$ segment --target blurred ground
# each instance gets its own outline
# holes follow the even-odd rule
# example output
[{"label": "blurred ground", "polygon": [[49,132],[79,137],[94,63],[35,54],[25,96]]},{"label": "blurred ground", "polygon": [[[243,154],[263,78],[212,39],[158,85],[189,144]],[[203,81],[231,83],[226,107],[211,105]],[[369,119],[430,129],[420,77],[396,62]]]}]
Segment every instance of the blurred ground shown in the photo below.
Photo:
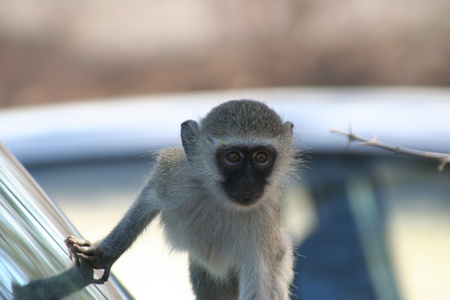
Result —
[{"label": "blurred ground", "polygon": [[202,0],[176,1],[88,1],[49,0],[40,2],[22,1],[0,1],[0,106],[27,105],[124,95],[195,90],[297,85],[431,85],[446,86],[450,84],[450,18],[450,2],[443,0],[418,1],[412,0],[389,1],[347,0],[343,1],[317,0],[246,1],[230,0],[206,1]]}]

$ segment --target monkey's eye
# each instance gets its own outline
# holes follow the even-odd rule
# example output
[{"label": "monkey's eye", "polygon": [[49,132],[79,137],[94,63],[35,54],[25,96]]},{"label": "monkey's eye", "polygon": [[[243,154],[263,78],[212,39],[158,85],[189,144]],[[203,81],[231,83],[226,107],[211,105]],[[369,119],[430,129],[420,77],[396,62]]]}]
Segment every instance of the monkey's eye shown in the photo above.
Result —
[{"label": "monkey's eye", "polygon": [[257,152],[254,157],[254,160],[258,163],[263,164],[267,162],[269,158],[269,155],[267,153],[263,152]]},{"label": "monkey's eye", "polygon": [[226,158],[228,162],[235,163],[239,163],[237,162],[241,161],[241,156],[239,152],[234,151],[232,152],[228,152],[230,153],[226,154]]}]

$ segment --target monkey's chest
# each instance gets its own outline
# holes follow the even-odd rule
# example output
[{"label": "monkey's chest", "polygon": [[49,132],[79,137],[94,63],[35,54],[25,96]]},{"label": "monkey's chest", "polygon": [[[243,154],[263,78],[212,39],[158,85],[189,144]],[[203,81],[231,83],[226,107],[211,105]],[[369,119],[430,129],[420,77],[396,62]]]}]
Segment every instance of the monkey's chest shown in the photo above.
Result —
[{"label": "monkey's chest", "polygon": [[254,238],[252,233],[245,224],[239,224],[239,220],[234,220],[226,215],[216,215],[214,218],[205,214],[201,216],[196,216],[192,215],[188,218],[174,213],[167,212],[161,215],[165,226],[165,234],[168,242],[174,250],[186,251],[189,252],[190,258],[195,260],[206,268],[212,273],[219,277],[223,277],[236,267],[253,247],[252,242]]}]

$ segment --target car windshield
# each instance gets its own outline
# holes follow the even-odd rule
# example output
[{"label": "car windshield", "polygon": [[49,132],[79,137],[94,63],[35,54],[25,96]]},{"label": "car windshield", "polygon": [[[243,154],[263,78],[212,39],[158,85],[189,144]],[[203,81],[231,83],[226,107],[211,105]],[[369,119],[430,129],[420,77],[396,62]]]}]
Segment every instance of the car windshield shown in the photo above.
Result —
[{"label": "car windshield", "polygon": [[[31,178],[26,171],[4,147],[0,145],[0,225],[1,229],[0,242],[0,299],[35,299],[60,298],[85,286],[82,278],[69,259],[63,241],[68,234],[77,234],[76,230]],[[95,299],[128,298],[127,294],[114,289],[112,285],[118,285],[117,280],[113,278],[111,284],[105,285],[92,286],[70,295],[70,299]]]}]

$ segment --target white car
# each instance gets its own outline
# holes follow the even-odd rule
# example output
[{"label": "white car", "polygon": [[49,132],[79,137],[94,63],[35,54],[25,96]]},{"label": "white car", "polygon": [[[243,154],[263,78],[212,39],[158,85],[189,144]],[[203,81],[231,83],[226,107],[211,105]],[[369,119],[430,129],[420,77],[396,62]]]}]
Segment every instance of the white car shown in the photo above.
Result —
[{"label": "white car", "polygon": [[[131,202],[142,184],[146,172],[151,168],[152,152],[163,147],[180,146],[180,125],[184,120],[201,118],[214,106],[226,100],[247,98],[265,101],[286,119],[293,122],[299,147],[306,147],[305,166],[300,172],[300,180],[288,194],[283,215],[291,230],[298,252],[294,293],[302,299],[445,299],[450,297],[450,255],[450,165],[439,173],[437,161],[399,156],[385,150],[361,146],[354,141],[347,150],[348,139],[330,132],[333,127],[345,131],[351,127],[353,132],[368,138],[376,137],[383,142],[427,151],[450,152],[450,90],[427,88],[281,88],[144,96],[0,111],[0,140],[25,166],[50,196],[89,239],[101,238],[111,229]],[[158,247],[160,240],[152,241],[154,236],[160,237],[158,229],[152,228],[112,268],[136,298],[192,299],[184,256],[168,255]]]}]

